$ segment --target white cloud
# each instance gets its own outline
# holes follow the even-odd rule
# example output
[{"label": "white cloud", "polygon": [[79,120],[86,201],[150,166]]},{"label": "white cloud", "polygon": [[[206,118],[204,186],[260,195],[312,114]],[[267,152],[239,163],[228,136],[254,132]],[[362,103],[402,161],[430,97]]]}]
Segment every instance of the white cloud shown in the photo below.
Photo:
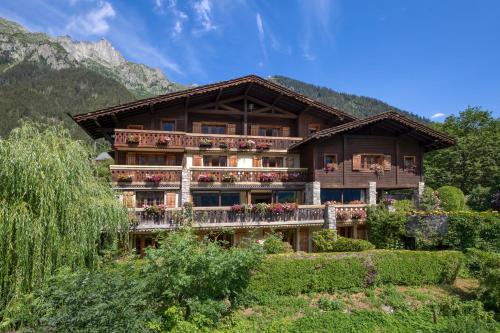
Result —
[{"label": "white cloud", "polygon": [[436,113],[432,115],[431,118],[432,119],[440,118],[445,117],[445,114],[443,113]]},{"label": "white cloud", "polygon": [[262,39],[264,38],[264,31],[262,19],[260,13],[257,13],[256,16],[256,21],[257,27],[259,34],[259,38]]},{"label": "white cloud", "polygon": [[216,29],[216,27],[212,20],[212,5],[210,0],[201,0],[194,3],[193,7],[203,28],[203,31],[207,32]]},{"label": "white cloud", "polygon": [[108,19],[113,18],[117,15],[109,2],[100,2],[97,8],[87,13],[86,15],[73,17],[70,21],[70,23],[66,26],[66,30],[70,31],[74,31],[80,34],[87,35],[102,35],[107,33],[109,29]]}]

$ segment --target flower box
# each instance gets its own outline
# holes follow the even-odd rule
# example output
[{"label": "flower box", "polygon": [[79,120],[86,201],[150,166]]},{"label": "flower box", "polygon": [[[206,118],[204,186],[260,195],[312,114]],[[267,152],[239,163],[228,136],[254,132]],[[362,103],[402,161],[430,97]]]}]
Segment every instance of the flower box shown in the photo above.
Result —
[{"label": "flower box", "polygon": [[237,181],[238,179],[239,178],[235,175],[231,173],[226,173],[222,175],[221,180],[223,182],[233,183]]},{"label": "flower box", "polygon": [[161,182],[162,178],[162,176],[158,175],[146,175],[144,179],[146,183],[147,182],[157,184],[159,184]]},{"label": "flower box", "polygon": [[239,149],[242,150],[252,149],[255,148],[256,143],[252,140],[247,140],[245,141],[239,141],[238,146]]},{"label": "flower box", "polygon": [[284,203],[283,206],[285,212],[295,212],[298,208],[298,204],[294,203]]},{"label": "flower box", "polygon": [[274,173],[262,173],[259,178],[259,181],[262,182],[273,182],[275,180],[276,176]]},{"label": "flower box", "polygon": [[166,136],[163,136],[159,138],[157,142],[158,145],[168,145],[171,141],[172,139],[171,138]]},{"label": "flower box", "polygon": [[380,164],[372,164],[370,167],[370,169],[374,171],[378,178],[384,175],[384,166]]},{"label": "flower box", "polygon": [[218,178],[214,175],[212,174],[208,175],[206,174],[202,174],[198,176],[198,182],[203,182],[208,183],[215,182],[217,179]]},{"label": "flower box", "polygon": [[302,176],[301,173],[295,172],[290,172],[292,173],[287,173],[282,176],[281,179],[282,182],[293,182],[300,181],[302,180]]},{"label": "flower box", "polygon": [[268,211],[273,214],[280,215],[284,213],[285,211],[283,204],[279,203],[275,203],[277,204],[270,204],[268,208]]},{"label": "flower box", "polygon": [[345,221],[349,220],[350,216],[349,212],[347,211],[339,211],[336,216],[339,221]]},{"label": "flower box", "polygon": [[136,144],[140,143],[141,137],[140,135],[132,134],[131,134],[127,136],[127,143],[130,144]]},{"label": "flower box", "polygon": [[351,219],[356,220],[361,220],[366,218],[366,214],[365,210],[358,209],[360,210],[356,210],[352,211],[351,215]]},{"label": "flower box", "polygon": [[213,146],[213,142],[210,139],[206,138],[201,138],[199,142],[199,147],[202,148],[211,148]]},{"label": "flower box", "polygon": [[144,205],[143,207],[146,214],[154,215],[158,215],[164,212],[165,210],[165,206],[162,204],[158,205],[154,204],[155,205]]},{"label": "flower box", "polygon": [[328,172],[332,172],[336,170],[337,170],[337,165],[333,163],[327,163],[325,166],[324,170],[328,173]]},{"label": "flower box", "polygon": [[218,147],[222,149],[227,149],[231,148],[231,146],[228,142],[224,141],[220,141],[218,144]]},{"label": "flower box", "polygon": [[260,143],[255,146],[255,148],[258,150],[267,150],[271,149],[272,145],[271,143]]},{"label": "flower box", "polygon": [[119,181],[117,182],[124,182],[129,183],[133,181],[133,176],[131,175],[120,175],[117,180]]}]

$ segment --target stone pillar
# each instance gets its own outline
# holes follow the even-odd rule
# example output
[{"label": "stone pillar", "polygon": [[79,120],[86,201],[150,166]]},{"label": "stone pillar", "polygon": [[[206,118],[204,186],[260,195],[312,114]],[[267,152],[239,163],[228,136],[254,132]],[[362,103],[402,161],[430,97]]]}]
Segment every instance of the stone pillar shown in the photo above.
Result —
[{"label": "stone pillar", "polygon": [[190,171],[187,169],[182,169],[181,174],[181,184],[180,203],[181,207],[186,203],[190,201],[190,181],[191,183],[190,175]]},{"label": "stone pillar", "polygon": [[336,209],[335,205],[328,204],[324,206],[326,207],[325,208],[324,223],[323,228],[327,229],[331,229],[336,231]]},{"label": "stone pillar", "polygon": [[376,205],[377,203],[377,195],[376,182],[371,182],[373,181],[369,182],[368,195],[368,200],[367,200],[369,205]]},{"label": "stone pillar", "polygon": [[354,224],[352,228],[353,228],[353,239],[358,239],[358,235],[357,224]]},{"label": "stone pillar", "polygon": [[423,195],[425,188],[425,182],[419,182],[417,188],[415,188],[414,199],[416,207],[419,208],[423,197]]},{"label": "stone pillar", "polygon": [[306,183],[305,188],[305,204],[312,205],[319,205],[321,204],[320,193],[321,189],[320,188],[320,182],[318,181],[312,181],[314,182],[310,182]]},{"label": "stone pillar", "polygon": [[301,250],[300,247],[300,229],[298,226],[296,229],[295,236],[296,234],[295,241],[296,239],[295,246],[295,251],[299,251]]}]

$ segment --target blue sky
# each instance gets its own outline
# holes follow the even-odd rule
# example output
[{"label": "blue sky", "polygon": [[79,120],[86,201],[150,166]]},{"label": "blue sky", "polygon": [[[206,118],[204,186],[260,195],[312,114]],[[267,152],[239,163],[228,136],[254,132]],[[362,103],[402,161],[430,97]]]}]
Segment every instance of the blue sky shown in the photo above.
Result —
[{"label": "blue sky", "polygon": [[266,77],[277,74],[332,88],[338,91],[374,97],[400,108],[428,117],[455,114],[469,105],[482,106],[500,117],[500,0],[459,1],[413,0],[353,0],[347,1],[305,0],[301,1],[285,0],[260,1],[256,0],[145,0],[138,1],[98,0],[2,0],[0,4],[0,16],[17,21],[33,31],[41,31],[54,35],[68,35],[79,40],[96,40],[105,37],[130,60],[161,68],[169,78],[177,82],[203,84],[232,78],[252,73]]}]

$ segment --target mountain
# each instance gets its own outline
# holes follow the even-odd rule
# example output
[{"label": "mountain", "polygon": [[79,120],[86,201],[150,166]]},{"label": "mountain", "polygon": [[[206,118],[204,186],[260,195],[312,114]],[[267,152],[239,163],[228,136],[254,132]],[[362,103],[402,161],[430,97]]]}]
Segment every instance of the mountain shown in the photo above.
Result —
[{"label": "mountain", "polygon": [[366,117],[389,111],[395,111],[425,124],[429,124],[430,120],[410,112],[399,109],[379,100],[373,98],[355,95],[351,94],[341,93],[329,88],[317,86],[283,76],[271,76],[269,80],[293,91],[307,96],[327,105],[334,107],[360,118]]}]

